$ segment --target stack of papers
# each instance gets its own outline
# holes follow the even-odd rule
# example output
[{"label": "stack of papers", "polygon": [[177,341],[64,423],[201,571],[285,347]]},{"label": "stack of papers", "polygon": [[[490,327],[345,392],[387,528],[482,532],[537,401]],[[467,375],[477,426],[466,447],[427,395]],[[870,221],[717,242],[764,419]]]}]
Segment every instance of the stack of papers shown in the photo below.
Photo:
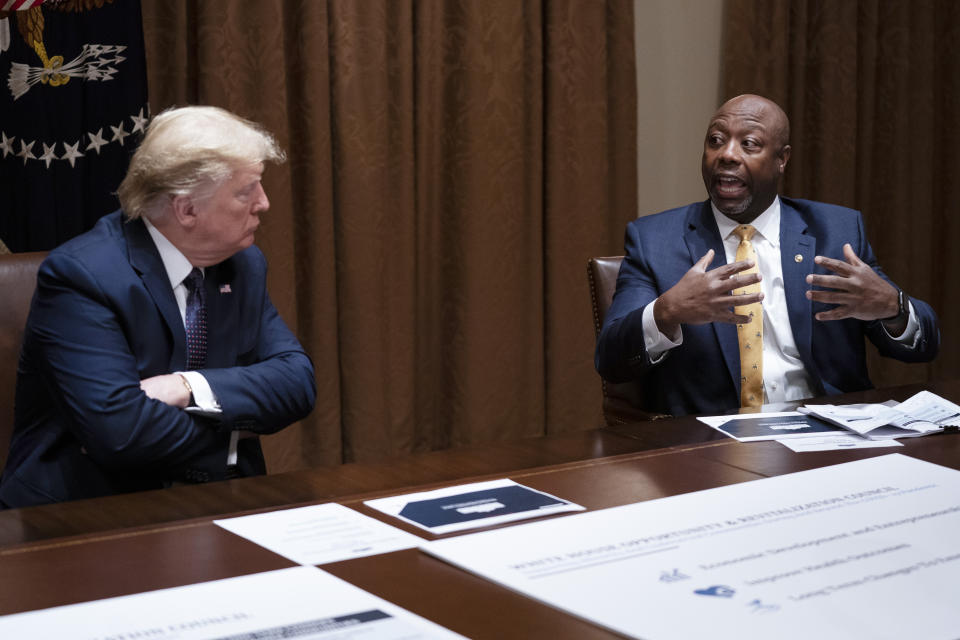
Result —
[{"label": "stack of papers", "polygon": [[938,433],[949,427],[960,427],[960,406],[928,391],[921,391],[902,403],[834,405],[828,404],[802,406],[799,411],[699,417],[699,420],[741,442],[764,440],[776,440],[795,451],[818,451],[834,449],[900,446],[894,439]]},{"label": "stack of papers", "polygon": [[812,416],[793,411],[789,412],[757,413],[753,414],[699,417],[700,421],[741,442],[748,442],[764,440],[775,440],[796,452],[805,452],[862,448],[890,447],[903,446],[894,440],[871,440]]},{"label": "stack of papers", "polygon": [[898,404],[807,405],[800,408],[801,412],[821,419],[870,439],[877,440],[920,436],[943,431],[945,427],[960,427],[960,406],[928,391],[923,391]]}]

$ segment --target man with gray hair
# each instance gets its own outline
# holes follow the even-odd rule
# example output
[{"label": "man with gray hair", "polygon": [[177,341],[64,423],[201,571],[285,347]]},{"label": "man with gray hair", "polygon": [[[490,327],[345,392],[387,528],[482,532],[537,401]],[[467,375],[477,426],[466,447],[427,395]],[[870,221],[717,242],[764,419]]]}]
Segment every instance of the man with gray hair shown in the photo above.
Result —
[{"label": "man with gray hair", "polygon": [[272,137],[257,125],[216,107],[189,107],[165,111],[153,119],[119,189],[122,209],[101,219],[93,229],[52,251],[41,267],[25,334],[18,372],[14,431],[7,463],[0,481],[0,507],[17,507],[265,473],[265,465],[257,434],[273,433],[310,413],[316,393],[311,361],[278,314],[266,291],[266,264],[263,254],[253,244],[260,216],[270,206],[260,182],[265,163],[285,160]]}]

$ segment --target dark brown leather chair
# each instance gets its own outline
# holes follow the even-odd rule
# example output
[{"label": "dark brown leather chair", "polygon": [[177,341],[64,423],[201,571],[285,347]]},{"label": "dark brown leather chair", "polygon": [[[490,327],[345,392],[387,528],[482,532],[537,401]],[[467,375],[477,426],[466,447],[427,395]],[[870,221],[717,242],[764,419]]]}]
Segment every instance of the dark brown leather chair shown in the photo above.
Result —
[{"label": "dark brown leather chair", "polygon": [[36,279],[38,268],[48,252],[30,252],[0,255],[0,470],[6,461],[14,423],[14,394],[19,356],[26,321],[33,293],[36,287]]},{"label": "dark brown leather chair", "polygon": [[[661,418],[669,416],[644,411],[642,407],[642,395],[640,391],[639,383],[611,383],[601,379],[603,395],[603,415],[608,426]],[[612,302],[613,295],[616,288],[616,282],[623,256],[589,258],[587,268],[593,311],[595,334],[599,336],[605,316]]]}]

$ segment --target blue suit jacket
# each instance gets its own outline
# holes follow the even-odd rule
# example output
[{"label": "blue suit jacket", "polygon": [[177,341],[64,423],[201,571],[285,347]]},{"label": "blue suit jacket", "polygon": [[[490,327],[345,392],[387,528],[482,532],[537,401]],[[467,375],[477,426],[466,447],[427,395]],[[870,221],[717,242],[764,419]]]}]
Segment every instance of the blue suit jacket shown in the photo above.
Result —
[{"label": "blue suit jacket", "polygon": [[[218,420],[200,417],[147,397],[139,388],[140,379],[186,369],[185,329],[162,261],[142,221],[127,221],[120,210],[101,219],[93,229],[52,251],[40,268],[19,363],[15,410],[15,427],[7,464],[0,482],[0,500],[8,506],[22,506],[162,487],[172,481],[199,482],[227,477],[226,457],[231,430],[241,429],[270,434],[308,414],[316,398],[312,363],[274,308],[266,292],[266,262],[260,250],[253,246],[206,270],[205,283],[210,338],[205,376],[224,411]],[[239,440],[238,469],[240,476],[265,472],[258,438]]]},{"label": "blue suit jacket", "polygon": [[[683,325],[683,343],[655,365],[651,363],[644,345],[641,317],[644,308],[679,281],[692,265],[712,248],[717,256],[710,268],[725,264],[725,251],[708,200],[638,219],[627,225],[624,258],[618,278],[616,291],[598,341],[594,363],[601,376],[612,382],[640,381],[646,409],[679,415],[691,413],[719,413],[739,406],[739,350],[735,324]],[[878,321],[866,322],[853,319],[825,322],[817,321],[813,314],[833,307],[805,299],[807,274],[831,272],[814,264],[816,254],[843,260],[842,245],[849,242],[857,255],[885,279],[866,238],[860,213],[851,209],[809,201],[781,198],[781,260],[786,298],[792,332],[802,360],[818,395],[862,390],[872,387],[866,368],[864,336],[870,339],[883,355],[910,362],[932,360],[939,347],[938,319],[927,303],[911,298],[920,322],[921,337],[912,350],[890,339]]]}]

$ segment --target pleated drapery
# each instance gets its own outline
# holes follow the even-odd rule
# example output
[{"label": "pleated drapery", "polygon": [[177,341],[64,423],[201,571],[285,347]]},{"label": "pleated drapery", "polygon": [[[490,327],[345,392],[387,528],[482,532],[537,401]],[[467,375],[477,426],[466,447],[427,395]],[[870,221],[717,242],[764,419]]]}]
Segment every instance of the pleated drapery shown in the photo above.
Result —
[{"label": "pleated drapery", "polygon": [[263,184],[272,203],[256,239],[270,262],[269,288],[274,301],[315,362],[318,387],[317,409],[306,421],[264,440],[270,472],[348,461],[364,461],[459,445],[596,427],[600,424],[600,383],[592,367],[593,329],[584,265],[589,256],[622,252],[623,226],[636,215],[635,109],[632,1],[435,1],[277,0],[216,2],[143,0],[150,100],[154,113],[171,105],[216,104],[261,123],[275,134],[290,158],[284,166],[267,168]]},{"label": "pleated drapery", "polygon": [[877,356],[874,349],[868,349],[870,371],[875,385],[889,385],[960,376],[960,258],[960,182],[953,156],[960,142],[960,3],[950,0],[909,0],[898,2],[871,0],[728,0],[725,8],[722,84],[725,98],[747,92],[764,94],[781,104],[792,121],[792,156],[786,172],[784,194],[858,208],[863,213],[869,239],[885,272],[905,291],[930,303],[941,318],[942,347],[938,359],[927,365],[907,365]]}]

